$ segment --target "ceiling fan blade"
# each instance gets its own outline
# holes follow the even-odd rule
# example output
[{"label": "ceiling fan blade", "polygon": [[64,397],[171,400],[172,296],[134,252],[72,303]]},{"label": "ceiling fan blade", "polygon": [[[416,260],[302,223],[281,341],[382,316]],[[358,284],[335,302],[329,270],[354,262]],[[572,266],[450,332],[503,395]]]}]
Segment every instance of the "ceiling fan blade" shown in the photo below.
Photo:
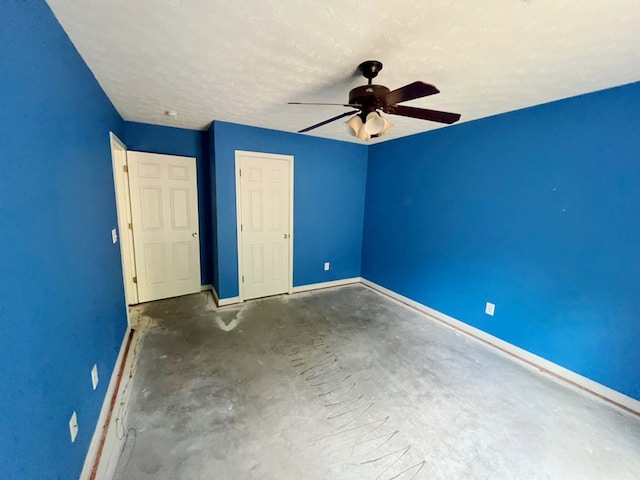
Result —
[{"label": "ceiling fan blade", "polygon": [[354,114],[358,112],[357,110],[354,111],[346,112],[319,123],[298,131],[298,133],[303,133],[319,127],[332,122],[340,119]]},{"label": "ceiling fan blade", "polygon": [[385,95],[385,100],[388,105],[395,105],[395,104],[423,97],[439,93],[439,90],[434,86],[421,81],[417,81],[399,88],[390,92]]},{"label": "ceiling fan blade", "polygon": [[389,114],[392,114],[433,121],[447,124],[451,124],[457,122],[461,118],[460,114],[427,109],[404,106],[394,105],[382,110]]},{"label": "ceiling fan blade", "polygon": [[355,104],[347,104],[329,103],[297,102],[288,102],[289,105],[309,105],[330,106],[340,106],[357,108],[361,108],[362,106],[363,105]]}]

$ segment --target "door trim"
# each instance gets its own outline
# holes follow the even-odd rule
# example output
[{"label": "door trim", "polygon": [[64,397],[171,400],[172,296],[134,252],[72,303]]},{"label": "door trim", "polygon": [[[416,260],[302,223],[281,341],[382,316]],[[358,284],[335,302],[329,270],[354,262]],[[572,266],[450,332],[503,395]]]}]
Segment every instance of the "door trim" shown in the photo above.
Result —
[{"label": "door trim", "polygon": [[[127,227],[132,222],[131,218],[129,180],[124,168],[127,167],[127,149],[125,144],[112,132],[110,132],[110,141],[115,192],[116,205],[121,257],[124,288],[126,304],[131,305],[138,303],[138,295],[137,286],[132,279],[136,276],[133,231]],[[117,152],[123,152],[122,156]]]},{"label": "door trim", "polygon": [[[289,234],[289,257],[288,280],[288,294],[293,293],[293,266],[294,230],[294,155],[275,154],[240,150],[235,150],[235,173],[236,195],[236,219],[238,270],[238,292],[237,302],[244,302],[244,292],[242,279],[243,271],[241,217],[242,219],[241,201],[240,166],[240,156],[251,156],[279,160],[286,160],[289,164]],[[220,299],[221,302],[227,299]]]}]

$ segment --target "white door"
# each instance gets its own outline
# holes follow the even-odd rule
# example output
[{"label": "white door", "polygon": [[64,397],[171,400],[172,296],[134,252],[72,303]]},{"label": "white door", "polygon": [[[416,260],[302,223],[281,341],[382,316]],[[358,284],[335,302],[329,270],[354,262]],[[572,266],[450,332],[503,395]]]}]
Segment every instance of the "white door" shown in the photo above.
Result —
[{"label": "white door", "polygon": [[200,291],[200,267],[196,165],[195,158],[128,151],[129,175],[136,272],[139,301],[143,302],[193,293]]},{"label": "white door", "polygon": [[239,176],[239,240],[241,296],[245,299],[269,296],[288,292],[291,285],[291,223],[292,179],[293,157],[245,152],[235,152]]}]

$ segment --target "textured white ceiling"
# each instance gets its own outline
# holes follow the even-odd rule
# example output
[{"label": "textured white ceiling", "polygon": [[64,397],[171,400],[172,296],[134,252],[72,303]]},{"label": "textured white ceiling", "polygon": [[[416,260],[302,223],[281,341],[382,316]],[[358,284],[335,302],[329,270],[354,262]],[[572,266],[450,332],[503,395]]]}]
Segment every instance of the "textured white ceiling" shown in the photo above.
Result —
[{"label": "textured white ceiling", "polygon": [[[214,119],[293,132],[343,112],[343,107],[289,106],[286,101],[347,102],[349,89],[367,82],[354,71],[360,62],[371,59],[383,61],[384,69],[374,82],[394,89],[418,79],[436,85],[442,93],[407,103],[415,106],[457,112],[466,121],[640,80],[640,0],[185,0],[48,0],[49,5],[112,102],[126,120],[204,130]],[[437,128],[442,124],[388,115],[395,126],[382,141]],[[307,133],[323,137],[360,142],[347,134],[341,120]],[[163,114],[169,109],[180,113],[175,120]]]}]

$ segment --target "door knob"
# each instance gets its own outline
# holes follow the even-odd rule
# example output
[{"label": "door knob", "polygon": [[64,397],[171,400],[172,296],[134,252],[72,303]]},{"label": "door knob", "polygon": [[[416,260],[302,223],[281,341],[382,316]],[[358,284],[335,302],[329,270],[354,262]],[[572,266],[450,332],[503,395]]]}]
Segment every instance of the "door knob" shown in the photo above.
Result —
[{"label": "door knob", "polygon": [[197,238],[199,237],[197,236],[199,236],[197,232],[193,232],[195,233],[192,233],[192,237]]},{"label": "door knob", "polygon": [[288,234],[285,233],[283,236],[284,239],[288,239],[289,238]]}]

